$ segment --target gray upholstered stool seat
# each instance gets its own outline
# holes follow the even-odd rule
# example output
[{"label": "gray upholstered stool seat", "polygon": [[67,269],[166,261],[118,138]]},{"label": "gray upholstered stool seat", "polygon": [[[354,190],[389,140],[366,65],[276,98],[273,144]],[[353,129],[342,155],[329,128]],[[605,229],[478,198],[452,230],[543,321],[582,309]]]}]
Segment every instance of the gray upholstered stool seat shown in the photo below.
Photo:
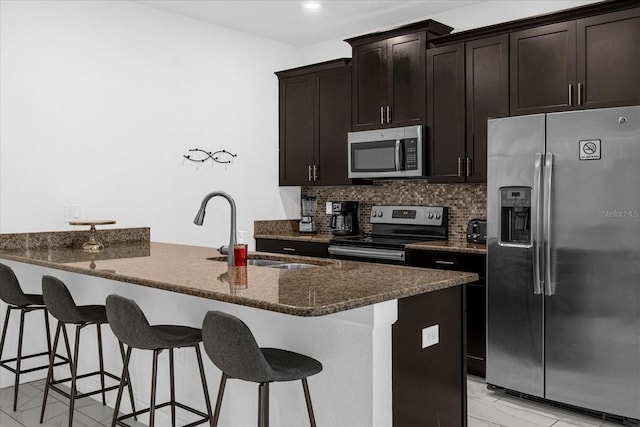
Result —
[{"label": "gray upholstered stool seat", "polygon": [[[71,377],[55,380],[53,376],[53,357],[50,358],[50,363],[46,381],[41,412],[40,422],[43,422],[48,394],[51,389],[70,399],[69,410],[69,426],[72,427],[75,402],[77,399],[101,393],[103,405],[106,404],[105,392],[119,388],[121,378],[104,370],[101,326],[107,323],[106,307],[102,305],[91,305],[77,306],[65,284],[60,280],[54,277],[45,275],[42,279],[43,297],[49,312],[58,322],[55,335],[53,349],[57,349],[61,332],[68,352],[69,350],[69,341],[66,328],[67,323],[76,325],[74,352],[73,358],[69,354],[69,361]],[[82,329],[90,325],[96,325],[97,331],[98,353],[99,370],[78,375],[77,371],[79,356],[80,337]],[[77,379],[89,377],[100,375],[101,387],[96,390],[79,394],[76,387]],[[71,382],[71,390],[68,394],[64,389],[59,388],[58,384]],[[105,376],[117,381],[117,385],[105,387]],[[127,380],[129,387],[129,394],[132,406],[134,405],[132,390]],[[124,361],[124,346],[119,342],[121,356]]]},{"label": "gray upholstered stool seat", "polygon": [[214,364],[222,371],[222,376],[212,426],[217,426],[227,378],[234,378],[259,383],[259,404],[258,427],[268,427],[269,419],[269,383],[301,380],[311,426],[316,427],[308,386],[307,377],[314,375],[322,371],[322,364],[315,359],[301,354],[285,350],[273,348],[260,348],[251,332],[246,324],[236,317],[229,314],[217,311],[211,311],[206,314],[203,324],[203,341],[206,352]]},{"label": "gray upholstered stool seat", "polygon": [[[110,326],[117,337],[128,346],[124,364],[126,370],[130,360],[132,349],[153,350],[152,380],[150,407],[127,415],[118,416],[123,389],[122,383],[116,401],[112,423],[112,427],[116,425],[125,425],[122,421],[130,417],[144,413],[149,412],[150,416],[149,426],[153,427],[155,422],[155,409],[167,406],[171,406],[172,425],[175,425],[177,407],[197,415],[202,418],[188,425],[193,426],[210,421],[211,417],[211,408],[199,345],[202,340],[202,329],[185,326],[171,325],[157,325],[151,326],[140,308],[133,300],[117,295],[109,295],[106,301],[107,315]],[[192,408],[176,401],[174,379],[174,349],[183,347],[193,347],[195,351],[199,368],[207,413]],[[162,350],[169,350],[170,378],[170,386],[171,400],[156,406],[156,389],[158,356]]]},{"label": "gray upholstered stool seat", "polygon": [[[33,366],[26,368],[22,368],[22,360],[45,356],[49,360],[51,353],[50,331],[47,310],[44,301],[43,296],[39,294],[25,294],[21,288],[18,280],[12,269],[7,265],[0,263],[0,299],[5,302],[8,306],[1,338],[0,343],[0,366],[15,374],[13,406],[13,411],[17,410],[17,400],[20,374],[25,373],[32,372],[48,368],[48,363],[37,366]],[[24,322],[26,313],[39,310],[43,311],[44,315],[47,351],[23,355],[22,352],[22,345],[24,333]],[[21,313],[20,320],[18,340],[17,354],[15,358],[9,358],[2,360],[2,356],[4,349],[6,335],[11,313],[15,310]],[[61,356],[55,355],[56,358],[63,360],[55,363],[57,365],[66,363],[67,359]]]}]

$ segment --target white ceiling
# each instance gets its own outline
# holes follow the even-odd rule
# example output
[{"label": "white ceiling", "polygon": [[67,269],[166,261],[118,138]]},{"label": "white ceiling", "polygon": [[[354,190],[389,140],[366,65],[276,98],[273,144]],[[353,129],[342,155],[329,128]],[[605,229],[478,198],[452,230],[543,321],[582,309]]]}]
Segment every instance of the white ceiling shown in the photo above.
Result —
[{"label": "white ceiling", "polygon": [[138,3],[173,13],[262,37],[298,46],[303,46],[338,39],[343,39],[376,31],[392,28],[426,19],[434,14],[468,6],[486,0],[475,0],[471,1],[451,0],[438,1],[434,0],[422,1],[389,0],[384,1],[346,0],[318,0],[323,5],[319,11],[310,12],[302,9],[303,0],[132,0]]}]

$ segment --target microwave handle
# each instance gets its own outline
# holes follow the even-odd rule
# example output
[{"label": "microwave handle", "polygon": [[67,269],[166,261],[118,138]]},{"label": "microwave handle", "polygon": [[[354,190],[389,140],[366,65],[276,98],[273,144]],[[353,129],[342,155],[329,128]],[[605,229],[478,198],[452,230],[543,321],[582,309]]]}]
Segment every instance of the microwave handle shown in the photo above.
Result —
[{"label": "microwave handle", "polygon": [[401,157],[401,142],[398,138],[395,143],[395,169],[396,171],[400,171],[402,170]]}]

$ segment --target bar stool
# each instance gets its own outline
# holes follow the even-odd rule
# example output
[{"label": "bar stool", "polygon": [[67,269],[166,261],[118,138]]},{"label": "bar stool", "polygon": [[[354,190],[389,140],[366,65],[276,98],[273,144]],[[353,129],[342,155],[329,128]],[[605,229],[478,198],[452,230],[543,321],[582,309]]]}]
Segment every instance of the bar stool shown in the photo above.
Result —
[{"label": "bar stool", "polygon": [[259,383],[259,398],[258,427],[268,427],[269,421],[269,383],[291,381],[301,379],[311,427],[316,426],[308,385],[307,378],[322,371],[322,363],[312,358],[295,352],[273,348],[259,348],[253,335],[245,323],[232,315],[217,311],[211,311],[206,314],[203,323],[203,342],[205,351],[213,362],[222,372],[222,376],[216,404],[212,426],[217,426],[225,386],[227,378],[235,378],[247,381]]},{"label": "bar stool", "polygon": [[[187,425],[193,426],[210,421],[212,411],[203,366],[199,344],[202,340],[202,333],[201,329],[185,326],[169,325],[157,325],[151,326],[140,308],[133,300],[114,294],[108,296],[106,300],[107,315],[110,326],[116,336],[127,345],[124,367],[125,371],[129,365],[132,349],[153,350],[153,357],[150,407],[130,414],[118,417],[119,408],[123,390],[123,383],[120,384],[112,421],[112,427],[116,425],[126,425],[121,421],[132,416],[150,412],[150,421],[149,426],[153,427],[155,422],[155,409],[171,405],[172,426],[175,426],[176,406],[203,418]],[[193,347],[196,353],[204,395],[207,414],[176,401],[175,392],[174,369],[174,348]],[[170,401],[156,405],[156,393],[158,356],[164,350],[169,350],[170,386]]]},{"label": "bar stool", "polygon": [[[67,323],[76,325],[74,349],[72,358],[68,361],[72,377],[57,380],[53,379],[53,358],[51,358],[46,381],[41,412],[40,423],[43,422],[49,389],[52,389],[70,399],[69,408],[69,427],[73,424],[75,400],[100,393],[102,394],[102,404],[106,405],[106,392],[117,389],[122,382],[128,386],[131,404],[135,409],[133,395],[127,371],[123,374],[125,378],[124,383],[120,377],[108,372],[104,368],[101,326],[107,323],[106,307],[102,305],[91,305],[77,306],[65,284],[55,277],[44,275],[42,279],[43,296],[47,309],[58,321],[54,340],[53,349],[57,349],[58,341],[62,332],[68,354],[70,349],[66,327]],[[79,351],[81,331],[88,325],[95,325],[97,332],[99,370],[78,375]],[[77,379],[100,375],[100,388],[89,392],[78,394],[77,389]],[[58,384],[65,383],[71,381],[71,389],[69,393],[59,388]],[[119,383],[110,387],[105,387],[105,375]],[[119,342],[121,356],[124,362],[124,345]]]},{"label": "bar stool", "polygon": [[[38,294],[25,294],[21,288],[19,282],[12,269],[7,265],[0,263],[0,297],[8,306],[0,343],[0,366],[15,374],[13,409],[15,412],[17,408],[17,402],[20,374],[26,373],[49,368],[49,363],[25,369],[21,366],[23,360],[46,355],[48,361],[51,355],[51,347],[49,323],[47,310],[42,295]],[[34,311],[43,310],[44,316],[46,333],[47,351],[26,355],[22,355],[22,348],[24,333],[24,324],[25,314]],[[16,357],[3,360],[1,358],[4,348],[5,340],[9,322],[10,315],[13,310],[20,310],[20,321],[17,352]],[[54,364],[57,365],[66,363],[67,359],[58,355],[54,356],[63,360]],[[7,364],[15,362],[15,369]]]}]

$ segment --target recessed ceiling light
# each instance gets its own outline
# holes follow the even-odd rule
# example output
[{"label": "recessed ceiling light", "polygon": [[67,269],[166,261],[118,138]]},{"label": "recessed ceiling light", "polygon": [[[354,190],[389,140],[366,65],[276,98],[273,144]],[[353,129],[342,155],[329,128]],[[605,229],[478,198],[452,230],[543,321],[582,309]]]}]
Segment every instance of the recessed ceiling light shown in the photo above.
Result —
[{"label": "recessed ceiling light", "polygon": [[308,11],[316,11],[320,9],[322,7],[320,3],[315,1],[307,1],[302,4],[303,9],[307,10]]}]

